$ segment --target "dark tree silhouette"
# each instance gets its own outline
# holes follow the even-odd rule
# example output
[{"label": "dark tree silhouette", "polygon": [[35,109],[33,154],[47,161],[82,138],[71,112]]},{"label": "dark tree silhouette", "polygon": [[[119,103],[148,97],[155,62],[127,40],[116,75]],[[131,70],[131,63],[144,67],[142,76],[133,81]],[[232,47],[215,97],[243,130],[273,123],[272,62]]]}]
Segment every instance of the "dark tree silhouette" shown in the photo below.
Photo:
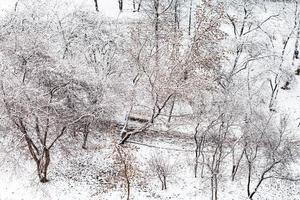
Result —
[{"label": "dark tree silhouette", "polygon": [[94,0],[95,6],[96,11],[99,12],[98,1],[99,0]]}]

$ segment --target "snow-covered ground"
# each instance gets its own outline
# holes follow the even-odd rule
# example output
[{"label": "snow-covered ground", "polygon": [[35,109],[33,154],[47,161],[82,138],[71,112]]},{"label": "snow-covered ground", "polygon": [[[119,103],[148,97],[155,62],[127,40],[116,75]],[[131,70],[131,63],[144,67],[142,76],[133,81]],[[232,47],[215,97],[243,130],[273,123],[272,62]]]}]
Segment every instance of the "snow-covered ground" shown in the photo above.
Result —
[{"label": "snow-covered ground", "polygon": [[[112,161],[114,137],[102,138],[95,137],[90,143],[89,150],[85,151],[79,148],[71,155],[61,155],[53,159],[50,170],[50,182],[43,184],[38,182],[34,164],[29,158],[25,158],[12,150],[22,162],[20,166],[12,167],[13,161],[2,152],[0,147],[0,167],[0,200],[90,200],[97,199],[118,200],[124,199],[124,188],[121,187],[121,183],[116,183],[112,180],[106,179],[105,173],[111,173],[107,169],[113,165]],[[158,199],[165,200],[169,199],[176,200],[187,200],[210,199],[210,195],[209,191],[210,183],[208,177],[200,178],[194,178],[193,169],[193,163],[194,149],[193,138],[189,135],[179,139],[163,135],[159,136],[151,136],[141,139],[137,137],[132,139],[128,147],[133,152],[137,165],[142,166],[140,170],[147,171],[139,178],[143,181],[138,181],[134,182],[133,191],[133,199],[140,200],[146,199],[153,200]],[[289,126],[289,130],[296,136],[300,129],[298,125],[300,122],[300,78],[297,76],[290,90],[280,90],[278,94],[277,103],[278,108],[281,112],[288,113],[292,123]],[[300,200],[300,184],[293,182],[284,182],[269,180],[259,191],[255,199],[268,200]],[[173,174],[168,183],[168,191],[162,191],[160,187],[160,183],[157,177],[152,175],[147,168],[147,163],[150,155],[160,154],[159,153],[169,158],[173,166]],[[230,180],[224,180],[224,184],[220,185],[221,200],[247,200],[245,183],[237,182],[232,183]],[[105,16],[117,19],[123,16],[132,16],[131,3],[125,4],[124,13],[119,13],[117,0],[99,0],[99,5],[100,13]],[[15,4],[15,0],[0,0],[0,16],[5,14],[6,10],[12,10]],[[94,10],[94,2],[91,0],[76,0],[76,7],[89,10]],[[278,26],[268,28],[282,30]],[[295,166],[295,172],[300,170],[299,166]],[[72,2],[72,0],[65,0],[66,4]],[[267,14],[261,14],[262,19]],[[282,34],[286,34],[284,29]]]},{"label": "snow-covered ground", "polygon": [[[95,200],[99,199],[108,200],[124,200],[125,192],[120,182],[116,183],[105,175],[111,173],[107,170],[111,169],[112,141],[94,140],[95,143],[101,144],[100,148],[95,145],[91,144],[88,151],[84,151],[80,150],[72,154],[72,158],[62,159],[54,159],[55,168],[50,168],[50,182],[44,184],[40,183],[36,177],[33,163],[29,160],[25,161],[15,168],[2,165],[1,168],[0,200],[37,200],[41,199],[48,200]],[[210,188],[210,179],[205,174],[204,178],[195,178],[193,172],[193,145],[188,143],[183,143],[187,138],[181,141],[178,138],[154,137],[150,137],[142,140],[137,138],[132,139],[130,145],[131,150],[135,156],[137,164],[144,173],[134,185],[132,192],[132,199],[143,200],[141,199],[158,200],[187,200],[210,199],[209,186]],[[300,193],[300,185],[293,182],[282,182],[279,180],[271,180],[266,182],[255,198],[265,200],[298,200]],[[168,158],[170,163],[173,167],[173,174],[168,180],[167,191],[161,190],[159,179],[148,171],[148,161],[150,156],[160,154]],[[224,179],[220,187],[221,200],[247,200],[245,184],[240,182],[234,182]]]}]

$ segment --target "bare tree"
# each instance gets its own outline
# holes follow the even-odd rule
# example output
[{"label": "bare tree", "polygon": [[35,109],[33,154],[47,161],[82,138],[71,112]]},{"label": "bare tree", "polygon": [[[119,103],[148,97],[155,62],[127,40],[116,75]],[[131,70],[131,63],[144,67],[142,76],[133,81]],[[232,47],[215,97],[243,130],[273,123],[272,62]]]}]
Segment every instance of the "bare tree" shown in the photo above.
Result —
[{"label": "bare tree", "polygon": [[[202,166],[201,175],[202,178],[203,176],[205,159],[205,155],[204,149],[206,146],[207,138],[210,130],[219,123],[219,118],[223,115],[221,115],[216,119],[211,121],[210,123],[204,131],[199,135],[199,129],[200,123],[198,123],[195,129],[194,138],[196,147],[195,150],[195,157],[194,174],[195,178],[197,177],[198,173],[198,168],[199,162]],[[199,161],[199,160],[201,156],[203,160]]]},{"label": "bare tree", "polygon": [[[32,5],[28,5],[28,10],[24,11],[20,10],[16,18],[16,22],[10,21],[7,25],[1,32],[5,39],[1,41],[1,47],[0,52],[4,55],[7,62],[6,70],[1,79],[1,87],[2,99],[10,120],[18,131],[15,132],[15,137],[24,138],[30,154],[36,165],[39,178],[41,182],[48,182],[47,174],[53,148],[63,136],[68,136],[73,127],[78,127],[84,124],[84,131],[83,147],[86,147],[87,139],[91,122],[106,112],[100,103],[103,96],[102,85],[91,81],[86,81],[80,78],[81,71],[84,66],[81,65],[76,77],[76,68],[72,69],[74,73],[70,73],[70,65],[63,65],[66,59],[72,60],[75,53],[77,58],[82,58],[84,57],[74,50],[72,41],[69,46],[62,45],[66,38],[62,38],[59,30],[52,27],[57,27],[62,28],[65,22],[60,21],[49,25],[49,21],[41,19],[46,15],[51,19],[56,13],[49,10],[39,15],[38,13],[33,19],[32,12],[44,2],[36,2]],[[10,17],[4,18],[4,22],[9,21]],[[62,55],[61,52],[66,52],[66,48],[68,53]],[[71,23],[65,26],[68,27],[73,25]],[[56,51],[49,50],[56,49]]]},{"label": "bare tree", "polygon": [[116,167],[121,178],[122,179],[123,179],[126,190],[126,199],[128,200],[130,199],[131,191],[131,185],[134,178],[137,174],[137,169],[136,169],[134,164],[135,160],[132,154],[129,149],[127,149],[117,144],[115,144],[114,149],[114,155]]},{"label": "bare tree", "polygon": [[[140,111],[145,113],[146,119],[140,127],[133,128],[135,129],[126,133],[123,128],[122,134],[123,133],[121,144],[125,142],[129,137],[131,135],[145,131],[151,127],[158,121],[158,118],[165,114],[165,111],[176,94],[176,88],[178,88],[175,80],[177,80],[183,75],[179,74],[175,74],[175,70],[170,66],[170,53],[167,48],[174,44],[173,43],[170,38],[162,36],[167,33],[167,27],[171,27],[167,19],[172,16],[168,11],[171,8],[172,2],[161,2],[157,0],[147,1],[145,8],[147,8],[145,18],[143,21],[138,23],[132,28],[130,45],[129,58],[134,67],[133,82],[132,89],[136,92],[132,95],[137,95],[137,90],[145,92],[147,94],[143,97],[147,103],[147,111]],[[124,126],[126,128],[128,120],[131,116],[133,111],[139,107],[139,103],[132,102],[129,107],[130,112],[126,114]],[[165,45],[160,44],[161,41],[166,41]],[[160,22],[165,20],[165,24]],[[181,66],[175,66],[179,69]],[[155,20],[153,21],[152,16]]]},{"label": "bare tree", "polygon": [[[295,142],[291,138],[287,137],[287,118],[285,117],[281,118],[280,122],[280,126],[277,128],[273,127],[274,121],[274,116],[270,115],[266,120],[261,119],[264,123],[259,124],[250,120],[249,123],[251,123],[247,126],[248,134],[247,132],[244,139],[245,149],[244,148],[247,166],[247,193],[248,197],[252,200],[254,196],[258,190],[265,181],[269,179],[277,179],[289,181],[296,181],[300,180],[297,176],[288,173],[288,166],[294,162],[294,157],[298,155],[296,149],[297,147]],[[256,173],[259,176],[255,176]]]},{"label": "bare tree", "polygon": [[161,188],[162,190],[166,190],[167,188],[167,179],[173,174],[174,170],[174,166],[170,163],[169,158],[167,158],[161,155],[161,154],[157,154],[155,155],[151,155],[153,156],[149,159],[148,164],[151,171],[155,176],[157,176],[161,183]]}]

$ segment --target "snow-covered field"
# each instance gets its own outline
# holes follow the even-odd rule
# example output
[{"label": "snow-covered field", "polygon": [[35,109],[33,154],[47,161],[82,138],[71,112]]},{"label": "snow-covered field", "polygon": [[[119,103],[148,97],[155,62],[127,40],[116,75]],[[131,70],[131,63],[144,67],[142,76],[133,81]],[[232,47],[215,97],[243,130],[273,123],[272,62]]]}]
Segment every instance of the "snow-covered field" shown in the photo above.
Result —
[{"label": "snow-covered field", "polygon": [[[22,154],[26,151],[26,146],[22,147],[21,151],[8,143],[10,137],[0,137],[0,200],[103,200],[117,200],[126,199],[125,187],[122,179],[116,178],[114,158],[116,149],[114,148],[119,138],[119,132],[111,132],[94,132],[88,142],[88,150],[81,149],[81,144],[74,144],[71,150],[60,148],[55,149],[56,156],[51,158],[51,163],[49,169],[49,183],[40,183],[36,174],[36,167],[30,156]],[[194,131],[189,125],[172,128],[177,131],[164,133],[168,126],[142,136],[138,134],[131,138],[123,147],[132,155],[132,161],[137,172],[131,184],[131,199],[140,200],[171,200],[211,200],[210,185],[210,177],[207,173],[202,177],[194,178],[194,166],[195,146],[193,137]],[[300,126],[300,76],[295,76],[291,83],[290,90],[279,89],[277,98],[274,105],[278,113],[288,114],[289,123],[287,130],[298,141]],[[300,200],[300,183],[296,181],[289,182],[278,179],[268,179],[258,190],[254,199],[261,200]],[[264,31],[277,38],[274,42],[274,47],[265,47],[276,54],[281,51],[282,40],[288,35],[293,24],[293,20],[288,20],[294,16],[292,5],[287,4],[283,16],[267,22],[259,27]],[[247,200],[246,180],[232,182],[228,176],[220,176],[219,200]],[[99,0],[100,14],[109,18],[126,20],[132,17],[140,17],[131,11],[131,1],[125,1],[124,11],[120,14],[117,0]],[[171,175],[168,179],[167,190],[161,190],[160,180],[149,169],[149,160],[156,155],[163,155],[163,158],[168,160],[171,170]],[[282,11],[283,3],[269,2],[265,7],[265,13],[263,8],[254,9],[254,22],[263,20]],[[73,0],[60,0],[75,7],[93,12],[95,3],[91,0],[76,0],[75,5]],[[224,41],[226,48],[233,48],[237,42],[233,34],[231,24],[227,22],[222,28],[228,34]],[[267,68],[268,74],[272,74],[272,62],[256,61],[257,68],[249,69],[248,73],[258,74]],[[8,10],[13,10],[16,0],[0,0],[0,17],[4,16]],[[261,93],[265,95],[269,94],[268,79],[259,78],[255,83],[261,87]],[[258,44],[267,40],[268,36],[254,35],[242,39],[248,42]],[[293,36],[287,46],[286,54],[291,57],[294,51],[294,44],[297,38]],[[290,174],[296,174],[300,172],[300,160],[290,167]],[[240,168],[237,177],[246,176],[246,161]],[[232,169],[229,157],[224,166],[224,171]],[[287,61],[283,63],[286,71],[293,72],[294,68],[286,69],[292,61]],[[235,54],[228,55],[228,64],[233,62]],[[21,145],[24,139],[14,141],[16,146]],[[234,8],[228,8],[228,14],[234,14]],[[240,76],[247,76],[246,72]],[[9,130],[11,134],[15,130]],[[2,134],[6,134],[3,129]]]},{"label": "snow-covered field", "polygon": [[[87,199],[92,200],[100,199],[107,200],[122,200],[125,196],[124,188],[119,185],[121,183],[115,183],[109,177],[111,165],[112,146],[111,141],[104,141],[100,140],[94,142],[103,146],[97,148],[93,144],[88,151],[79,151],[72,154],[72,157],[65,159],[54,158],[56,167],[51,169],[50,182],[45,184],[39,183],[36,177],[33,163],[29,160],[25,160],[17,166],[13,167],[8,163],[1,166],[1,182],[0,186],[1,196],[1,200],[33,200],[31,199],[59,200],[72,199],[77,200]],[[157,199],[166,200],[170,199],[185,200],[210,199],[209,187],[210,185],[209,177],[199,178],[195,178],[193,172],[193,164],[194,148],[192,144],[184,144],[176,138],[170,139],[163,137],[156,138],[147,138],[142,141],[138,139],[133,139],[128,145],[135,156],[137,160],[137,164],[144,173],[140,176],[140,180],[134,183],[132,194],[132,199],[140,200],[145,199],[153,200]],[[279,180],[271,180],[266,182],[255,198],[265,200],[298,200],[300,193],[300,185],[293,182],[282,182]],[[161,154],[170,160],[174,171],[172,176],[168,181],[168,190],[161,190],[159,179],[151,174],[147,168],[149,156]],[[233,182],[225,178],[220,186],[221,199],[226,200],[248,200],[247,196],[245,192],[245,183]]]}]

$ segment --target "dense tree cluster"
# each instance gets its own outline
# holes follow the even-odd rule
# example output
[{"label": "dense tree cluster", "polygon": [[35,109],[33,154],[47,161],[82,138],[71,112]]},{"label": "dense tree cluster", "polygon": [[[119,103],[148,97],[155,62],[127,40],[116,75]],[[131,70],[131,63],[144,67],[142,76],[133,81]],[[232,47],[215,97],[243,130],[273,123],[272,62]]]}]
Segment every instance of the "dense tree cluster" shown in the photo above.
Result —
[{"label": "dense tree cluster", "polygon": [[[81,141],[83,149],[89,149],[88,142],[90,134],[96,135],[106,130],[100,125],[105,125],[121,135],[112,147],[115,151],[116,165],[125,183],[128,200],[131,193],[131,181],[134,177],[135,166],[133,157],[129,151],[122,146],[134,135],[143,135],[146,131],[175,130],[179,126],[192,131],[180,133],[193,135],[194,149],[194,176],[210,181],[211,200],[220,199],[219,186],[225,183],[223,177],[229,177],[230,181],[245,180],[245,191],[249,199],[254,199],[256,193],[266,179],[276,179],[298,181],[297,177],[289,172],[289,167],[298,160],[298,144],[289,131],[289,116],[278,110],[277,97],[279,92],[290,89],[298,72],[298,48],[300,12],[297,1],[291,1],[292,6],[279,9],[261,19],[254,14],[256,10],[264,10],[263,2],[260,6],[253,1],[224,1],[204,0],[200,2],[180,0],[132,0],[132,6],[137,18],[129,19],[127,23],[106,18],[95,12],[69,8],[65,5],[58,6],[47,1],[20,0],[14,12],[8,13],[0,20],[0,57],[1,105],[5,110],[6,121],[13,129],[11,137],[22,138],[35,165],[40,182],[48,182],[48,167],[58,145],[71,149],[74,142]],[[161,181],[162,189],[167,189],[167,179],[174,173],[171,166],[164,156],[157,157],[153,156],[149,162],[151,170]],[[279,18],[286,18],[288,8],[295,18],[285,24],[287,32],[280,35],[267,27]],[[122,13],[125,1],[119,0],[119,9]],[[94,0],[95,10],[100,11],[98,1]],[[80,141],[76,135],[82,135]]]}]

